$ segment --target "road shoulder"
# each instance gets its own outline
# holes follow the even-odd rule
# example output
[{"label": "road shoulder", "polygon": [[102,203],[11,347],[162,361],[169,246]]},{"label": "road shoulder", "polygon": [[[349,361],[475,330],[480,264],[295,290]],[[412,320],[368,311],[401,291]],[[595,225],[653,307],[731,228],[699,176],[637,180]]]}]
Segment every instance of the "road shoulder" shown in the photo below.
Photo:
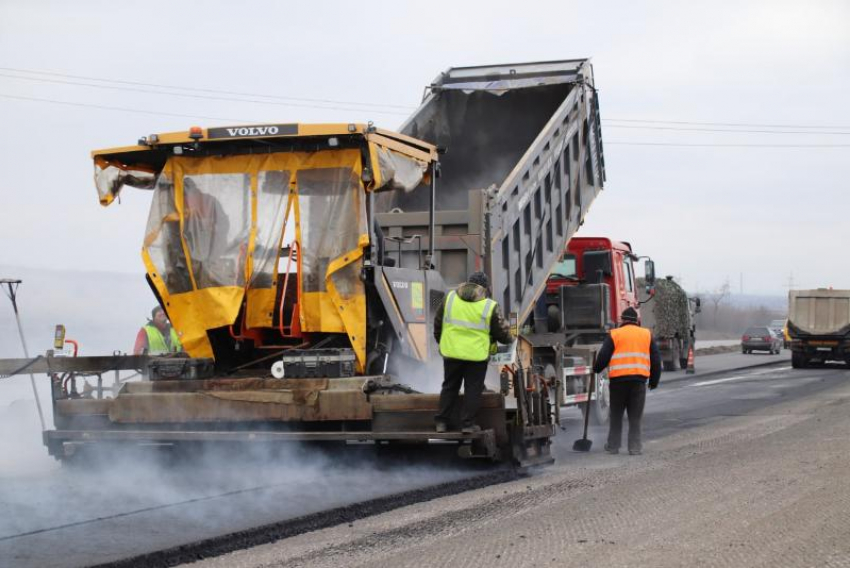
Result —
[{"label": "road shoulder", "polygon": [[531,478],[414,505],[347,525],[342,525],[199,563],[203,567],[376,566],[579,566],[679,566],[712,560],[712,566],[828,565],[850,557],[846,528],[850,519],[850,484],[846,475],[850,460],[850,385],[842,384],[811,397],[788,401],[754,413],[688,429],[648,442],[643,457],[611,456],[595,452],[548,469]]}]

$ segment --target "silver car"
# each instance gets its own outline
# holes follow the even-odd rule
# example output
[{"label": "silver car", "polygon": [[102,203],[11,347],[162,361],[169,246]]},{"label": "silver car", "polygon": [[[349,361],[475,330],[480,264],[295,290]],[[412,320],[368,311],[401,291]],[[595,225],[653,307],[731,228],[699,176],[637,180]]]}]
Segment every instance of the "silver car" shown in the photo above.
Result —
[{"label": "silver car", "polygon": [[782,346],[782,338],[766,326],[748,327],[743,334],[741,340],[741,349],[744,354],[752,353],[754,351],[767,351],[771,354],[779,354]]}]

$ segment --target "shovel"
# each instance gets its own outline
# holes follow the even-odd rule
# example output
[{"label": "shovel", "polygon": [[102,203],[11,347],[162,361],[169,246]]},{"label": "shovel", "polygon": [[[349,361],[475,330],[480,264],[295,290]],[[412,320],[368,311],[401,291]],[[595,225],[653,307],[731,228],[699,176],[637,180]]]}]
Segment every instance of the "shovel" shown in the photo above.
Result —
[{"label": "shovel", "polygon": [[595,382],[595,376],[591,375],[584,415],[584,428],[583,437],[580,439],[575,441],[573,447],[573,451],[580,452],[589,452],[592,446],[592,441],[587,438],[589,419],[591,408],[590,409],[592,395]]}]

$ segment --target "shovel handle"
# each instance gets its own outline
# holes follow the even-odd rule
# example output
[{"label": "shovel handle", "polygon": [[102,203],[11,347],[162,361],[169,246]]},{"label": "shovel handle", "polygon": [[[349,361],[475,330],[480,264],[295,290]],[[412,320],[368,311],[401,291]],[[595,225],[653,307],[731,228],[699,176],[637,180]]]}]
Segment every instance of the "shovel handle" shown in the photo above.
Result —
[{"label": "shovel handle", "polygon": [[594,387],[596,380],[595,372],[589,375],[589,382],[587,395],[586,406],[584,416],[584,429],[583,438],[586,439],[588,430],[590,411],[591,400]]}]

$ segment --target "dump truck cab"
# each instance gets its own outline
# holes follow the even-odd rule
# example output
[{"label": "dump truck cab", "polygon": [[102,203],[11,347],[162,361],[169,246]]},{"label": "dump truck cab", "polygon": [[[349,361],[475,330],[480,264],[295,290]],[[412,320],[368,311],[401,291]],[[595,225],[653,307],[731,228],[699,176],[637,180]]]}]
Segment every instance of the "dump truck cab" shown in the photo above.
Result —
[{"label": "dump truck cab", "polygon": [[[614,326],[622,323],[622,312],[629,307],[639,310],[639,303],[634,264],[636,257],[629,243],[616,241],[603,237],[574,237],[569,241],[561,259],[555,266],[547,279],[545,300],[546,306],[546,326],[550,332],[555,332],[565,327],[570,328],[571,324],[563,318],[564,309],[561,304],[561,295],[567,295],[564,301],[575,310],[580,310],[581,306],[587,303],[574,296],[588,293],[588,285],[597,285],[604,284],[605,310],[609,313],[610,321]],[[537,316],[536,327],[542,327],[541,317]],[[592,292],[594,299],[599,295]],[[542,315],[542,310],[538,310],[538,314]]]},{"label": "dump truck cab", "polygon": [[[609,412],[609,395],[607,371],[593,374],[592,369],[603,342],[611,330],[622,323],[622,312],[630,307],[641,312],[634,263],[639,257],[634,254],[630,244],[603,237],[573,237],[566,244],[559,262],[555,264],[546,281],[546,290],[536,303],[533,321],[528,321],[526,327],[534,331],[529,337],[535,348],[535,362],[552,382],[560,384],[561,406],[580,405],[583,411],[590,410],[593,421],[598,424],[607,424]],[[654,283],[654,262],[647,258],[644,269],[647,276],[646,284],[649,291]]]}]

